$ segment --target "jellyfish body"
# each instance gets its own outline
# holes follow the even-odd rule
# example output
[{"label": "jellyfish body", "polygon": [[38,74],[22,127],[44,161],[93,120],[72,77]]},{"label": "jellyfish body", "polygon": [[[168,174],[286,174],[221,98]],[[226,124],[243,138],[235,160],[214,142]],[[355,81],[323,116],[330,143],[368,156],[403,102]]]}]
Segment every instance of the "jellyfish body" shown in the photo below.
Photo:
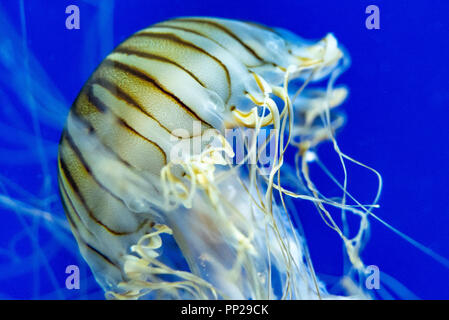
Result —
[{"label": "jellyfish body", "polygon": [[[333,72],[341,70],[345,55],[331,34],[316,43],[308,42],[286,31],[234,20],[195,17],[169,20],[138,32],[122,43],[104,60],[84,86],[72,107],[61,139],[58,160],[60,193],[67,216],[82,253],[109,298],[175,298],[292,299],[328,297],[325,288],[314,273],[305,242],[293,224],[283,198],[289,196],[316,199],[313,186],[307,178],[307,163],[310,159],[310,149],[329,137],[343,119],[329,116],[329,109],[340,104],[346,98],[346,90],[342,88],[306,89],[307,84],[329,78],[332,83],[335,79]],[[304,159],[301,169],[312,196],[284,189],[281,182],[285,151],[290,144],[298,147],[298,155]],[[235,148],[226,135],[229,129],[237,133],[233,137],[242,143],[246,153],[237,164]],[[352,264],[362,266],[352,241],[346,242]],[[270,145],[270,168],[262,168],[259,159]],[[261,145],[258,139],[242,139],[250,129],[256,138],[269,129]],[[295,79],[302,83],[295,95],[290,92],[288,84]],[[183,271],[176,263],[181,258],[189,267]],[[328,115],[326,127],[318,119],[324,114]]]}]

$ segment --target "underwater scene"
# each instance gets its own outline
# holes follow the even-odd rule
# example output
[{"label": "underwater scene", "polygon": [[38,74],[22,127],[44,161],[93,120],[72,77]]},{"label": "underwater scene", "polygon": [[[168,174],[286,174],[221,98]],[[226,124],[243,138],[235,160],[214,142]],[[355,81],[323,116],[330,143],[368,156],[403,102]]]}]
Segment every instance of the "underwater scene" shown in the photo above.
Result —
[{"label": "underwater scene", "polygon": [[198,299],[203,300],[384,300],[449,299],[449,81],[448,3],[442,0],[424,1],[282,0],[277,1],[41,0],[0,0],[0,252],[0,300]]}]

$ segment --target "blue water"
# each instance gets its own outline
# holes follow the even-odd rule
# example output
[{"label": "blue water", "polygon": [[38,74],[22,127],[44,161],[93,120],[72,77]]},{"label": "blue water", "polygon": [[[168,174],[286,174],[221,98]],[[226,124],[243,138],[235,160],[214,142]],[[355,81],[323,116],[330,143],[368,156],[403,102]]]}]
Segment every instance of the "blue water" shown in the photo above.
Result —
[{"label": "blue water", "polygon": [[[57,144],[68,109],[85,81],[102,59],[119,43],[136,31],[156,22],[177,16],[198,15],[243,19],[288,29],[306,38],[318,39],[331,31],[346,48],[352,58],[352,66],[337,80],[350,88],[349,100],[342,106],[347,116],[347,123],[338,136],[340,147],[344,152],[373,167],[383,175],[384,185],[379,209],[374,212],[388,223],[443,257],[449,258],[449,130],[447,125],[449,118],[449,43],[447,39],[449,2],[435,0],[431,2],[417,1],[301,1],[297,0],[255,1],[158,1],[154,0],[98,1],[0,1],[0,216],[0,299],[58,299],[103,298],[102,294],[80,255],[74,239],[64,230],[65,220],[56,191],[56,160]],[[377,265],[381,271],[400,282],[420,299],[449,299],[449,269],[413,246],[380,223],[371,219],[371,238],[363,253],[364,263]],[[334,232],[325,227],[318,214],[300,214],[314,263],[318,274],[340,275],[343,269],[341,242]],[[376,179],[365,170],[350,165],[349,189],[362,202],[372,202],[376,189]],[[81,290],[65,290],[65,268],[73,263],[81,267]],[[65,25],[65,8],[71,4],[79,5],[81,15],[80,30],[66,30]],[[365,9],[370,3],[380,7],[380,30],[368,30],[365,26]],[[320,155],[323,160],[329,157],[329,167],[341,178],[341,170],[329,147],[323,146]],[[298,204],[298,211],[308,212]]]}]

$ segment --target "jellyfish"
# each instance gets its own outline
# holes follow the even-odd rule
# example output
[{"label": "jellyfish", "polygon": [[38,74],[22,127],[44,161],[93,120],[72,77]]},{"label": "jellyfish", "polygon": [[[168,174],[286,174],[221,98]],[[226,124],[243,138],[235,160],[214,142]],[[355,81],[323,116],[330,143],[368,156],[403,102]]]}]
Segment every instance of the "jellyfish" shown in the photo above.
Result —
[{"label": "jellyfish", "polygon": [[[343,86],[334,86],[335,79],[348,66],[348,59],[332,33],[317,42],[307,41],[285,30],[271,28],[253,23],[219,18],[185,17],[159,23],[135,33],[107,56],[83,87],[72,107],[60,143],[58,160],[60,193],[68,219],[81,251],[109,298],[253,299],[310,299],[330,296],[314,272],[304,240],[295,227],[284,198],[301,198],[315,203],[325,222],[342,237],[352,263],[358,271],[364,267],[357,251],[367,227],[367,207],[354,208],[321,196],[309,176],[307,168],[315,147],[323,140],[334,140],[334,133],[343,123],[343,117],[331,111],[345,100],[348,90]],[[343,208],[361,216],[360,231],[354,238],[346,238],[323,204]],[[298,175],[286,168],[285,157],[288,148],[296,148]],[[296,180],[299,191],[285,187],[284,179]],[[317,84],[326,80],[328,85],[321,89]],[[294,81],[294,91],[288,85]]]},{"label": "jellyfish", "polygon": [[[443,264],[448,262],[374,215],[382,185],[379,173],[340,151],[335,135],[345,122],[345,116],[338,110],[348,94],[347,87],[336,85],[337,78],[349,65],[349,56],[331,33],[318,41],[307,41],[285,30],[267,27],[250,22],[195,17],[176,19],[157,24],[136,34],[117,47],[98,68],[86,84],[73,105],[59,145],[59,158],[56,162],[58,142],[48,140],[48,131],[59,131],[63,126],[67,101],[27,46],[26,11],[20,1],[21,32],[16,32],[4,11],[0,10],[3,27],[0,31],[0,65],[3,71],[0,95],[2,106],[1,137],[17,150],[1,160],[0,207],[16,214],[23,229],[11,238],[9,246],[0,249],[2,278],[14,279],[25,273],[33,274],[32,297],[41,297],[39,276],[44,271],[55,290],[48,297],[87,297],[88,288],[82,287],[81,293],[65,291],[53,260],[62,246],[75,252],[72,232],[83,256],[108,298],[271,299],[372,298],[360,280],[367,271],[360,254],[368,236],[368,217],[372,217]],[[340,295],[328,292],[328,280],[316,273],[300,223],[301,205],[304,201],[313,204],[326,225],[341,237],[350,266],[341,281],[347,291]],[[379,181],[378,191],[370,204],[361,203],[348,191],[346,174],[348,162],[364,167],[375,174]],[[341,182],[326,168],[317,151],[325,142],[332,147],[341,163],[346,178]],[[314,178],[312,167],[320,167],[342,192],[340,197],[327,197]],[[31,162],[36,166],[33,187],[20,185],[8,169],[24,169]],[[348,232],[344,225],[344,216],[360,217],[357,232]],[[60,217],[53,181],[59,181],[60,195],[67,217]],[[18,244],[25,239],[31,243],[31,254],[19,252]],[[100,15],[106,18],[112,7],[98,5]],[[60,172],[56,179],[52,166],[57,164]],[[110,30],[102,30],[101,35],[111,35]],[[108,25],[103,18],[100,29]]]}]

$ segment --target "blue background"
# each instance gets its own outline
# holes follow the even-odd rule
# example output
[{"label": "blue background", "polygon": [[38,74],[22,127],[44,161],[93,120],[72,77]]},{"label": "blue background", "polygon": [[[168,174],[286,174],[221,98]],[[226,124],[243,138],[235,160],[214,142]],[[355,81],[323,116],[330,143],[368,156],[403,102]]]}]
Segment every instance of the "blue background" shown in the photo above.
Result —
[{"label": "blue background", "polygon": [[[34,1],[23,1],[28,52],[33,54],[55,86],[47,90],[61,101],[56,112],[64,116],[86,79],[111,49],[136,31],[158,21],[178,16],[199,15],[251,20],[288,29],[306,38],[317,39],[331,31],[347,49],[353,64],[338,81],[349,86],[350,96],[343,108],[347,116],[347,124],[337,138],[344,152],[377,169],[384,177],[384,187],[377,215],[395,227],[444,257],[449,257],[449,132],[447,126],[449,118],[449,42],[447,37],[449,30],[449,1],[302,1],[298,0],[252,1],[136,1]],[[33,298],[102,298],[102,294],[81,259],[71,235],[59,232],[57,237],[51,232],[53,226],[39,218],[19,214],[2,201],[0,208],[0,249],[0,298],[28,299]],[[372,221],[371,238],[363,254],[365,264],[375,264],[383,271],[402,283],[419,298],[449,299],[449,270],[411,245],[377,222]],[[24,157],[37,157],[35,150],[29,148],[22,152],[19,139],[25,139],[11,130],[1,129],[0,158],[1,194],[53,213],[63,219],[61,206],[54,197],[48,204],[37,203],[47,196],[42,186],[45,178],[37,162],[22,161]],[[298,207],[307,238],[316,269],[319,273],[339,275],[342,271],[342,255],[341,242],[334,232],[325,227],[319,217],[300,203]],[[26,94],[26,84],[7,87],[3,81],[0,95],[2,106],[0,122],[9,123],[10,127],[33,132],[32,119],[26,106],[17,96]],[[361,202],[369,202],[375,193],[376,179],[364,170],[350,166],[349,189]],[[69,263],[82,266],[81,291],[64,290],[65,268]],[[21,35],[20,0],[0,4],[0,9],[17,32]],[[71,4],[79,5],[81,15],[81,30],[65,29],[65,7]],[[380,7],[380,30],[366,30],[365,25],[365,9],[370,3]],[[49,190],[56,194],[56,143],[46,149],[51,180]],[[41,124],[42,134],[49,141],[57,142],[62,128],[60,124],[52,126]],[[320,158],[328,158],[333,172],[339,172],[338,162],[325,145]],[[0,64],[1,80],[7,82],[11,74]],[[5,181],[13,181],[38,199],[13,187]],[[25,227],[35,239],[26,236],[15,238]],[[43,264],[39,251],[48,258],[48,265]],[[9,41],[20,43],[20,39],[11,34]],[[0,55],[5,44],[4,34],[0,44]],[[15,251],[16,258],[12,259],[6,252]],[[7,23],[0,20],[0,29]]]}]

